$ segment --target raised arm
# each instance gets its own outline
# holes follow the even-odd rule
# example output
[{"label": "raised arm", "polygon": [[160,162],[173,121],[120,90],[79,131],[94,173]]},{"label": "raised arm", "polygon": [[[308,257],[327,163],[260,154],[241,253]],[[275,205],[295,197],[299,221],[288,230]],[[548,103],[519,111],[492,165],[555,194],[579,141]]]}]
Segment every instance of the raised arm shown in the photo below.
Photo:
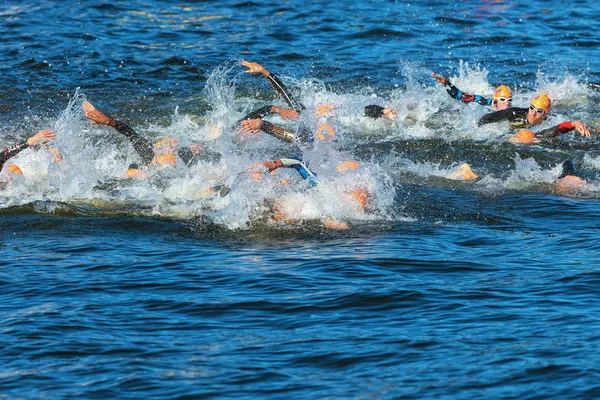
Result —
[{"label": "raised arm", "polygon": [[92,124],[98,124],[110,126],[116,129],[120,133],[127,137],[142,160],[145,164],[149,164],[153,161],[154,157],[153,147],[151,143],[132,129],[132,128],[120,121],[115,120],[107,116],[98,110],[90,103],[86,101],[82,106],[86,116],[88,119],[92,120]]},{"label": "raised arm", "polygon": [[287,88],[276,76],[271,73],[264,67],[259,63],[242,60],[242,65],[248,68],[247,73],[261,73],[269,82],[276,92],[288,105],[290,107],[299,113],[306,109],[303,105],[291,96]]},{"label": "raised arm", "polygon": [[44,130],[39,132],[35,135],[24,141],[15,145],[5,149],[0,155],[0,171],[7,160],[8,160],[29,147],[37,144],[41,141],[47,139],[56,139],[56,133],[52,130]]},{"label": "raised arm", "polygon": [[447,77],[442,76],[432,72],[432,76],[440,83],[447,87],[447,92],[451,97],[464,103],[470,103],[475,102],[479,104],[488,106],[492,104],[492,100],[484,97],[480,95],[476,95],[465,93],[456,87],[451,83]]}]

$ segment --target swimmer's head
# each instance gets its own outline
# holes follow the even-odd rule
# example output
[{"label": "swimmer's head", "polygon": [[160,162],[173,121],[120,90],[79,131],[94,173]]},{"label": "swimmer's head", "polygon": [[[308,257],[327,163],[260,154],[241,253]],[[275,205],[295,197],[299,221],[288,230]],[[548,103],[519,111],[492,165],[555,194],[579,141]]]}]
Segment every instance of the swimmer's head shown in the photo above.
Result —
[{"label": "swimmer's head", "polygon": [[348,161],[339,162],[336,167],[337,171],[340,172],[346,172],[350,170],[354,170],[360,167],[359,163],[355,161],[348,160]]},{"label": "swimmer's head", "polygon": [[499,85],[494,91],[492,102],[492,108],[495,110],[501,110],[506,109],[512,106],[512,91],[508,86],[504,85]]},{"label": "swimmer's head", "polygon": [[532,144],[536,142],[536,136],[534,132],[530,130],[524,129],[516,133],[512,136],[509,139],[510,142],[516,144]]},{"label": "swimmer's head", "polygon": [[537,96],[531,101],[528,112],[528,122],[532,125],[536,125],[540,123],[547,118],[551,108],[551,100],[546,94],[542,94]]},{"label": "swimmer's head", "polygon": [[336,137],[336,133],[332,126],[330,124],[324,123],[319,126],[319,127],[315,135],[316,139],[328,143],[335,141]]},{"label": "swimmer's head", "polygon": [[575,175],[566,175],[558,180],[556,183],[556,188],[557,192],[562,193],[573,193],[581,190],[585,183],[585,180]]},{"label": "swimmer's head", "polygon": [[369,203],[370,197],[370,193],[364,188],[360,188],[355,190],[350,193],[350,197],[355,200],[358,205],[362,209],[366,208]]},{"label": "swimmer's head", "polygon": [[455,170],[449,173],[446,177],[447,179],[459,181],[473,181],[479,179],[480,175],[476,174],[471,168],[470,164],[466,163],[463,163]]},{"label": "swimmer's head", "polygon": [[177,152],[178,146],[178,141],[175,139],[167,137],[168,138],[163,139],[159,141],[154,144],[154,150],[153,148],[154,153],[158,155],[165,154],[172,154]]},{"label": "swimmer's head", "polygon": [[7,167],[7,169],[10,173],[23,176],[23,172],[22,171],[17,165],[13,164],[8,164]]}]

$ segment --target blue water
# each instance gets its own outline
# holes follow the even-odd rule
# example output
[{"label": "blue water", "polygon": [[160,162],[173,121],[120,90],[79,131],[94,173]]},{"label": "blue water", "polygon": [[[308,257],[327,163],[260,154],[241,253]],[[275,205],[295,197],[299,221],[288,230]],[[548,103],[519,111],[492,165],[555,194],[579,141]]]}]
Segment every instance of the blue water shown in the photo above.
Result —
[{"label": "blue water", "polygon": [[[430,77],[432,71],[444,74],[463,89],[489,95],[496,84],[511,85],[517,106],[524,106],[534,94],[548,92],[555,101],[549,124],[578,119],[598,129],[600,94],[587,84],[600,81],[599,41],[600,9],[594,3],[476,1],[415,4],[374,1],[291,2],[182,2],[168,1],[3,3],[0,7],[0,121],[2,150],[42,129],[56,128],[63,163],[54,165],[44,150],[28,149],[11,160],[24,171],[24,177],[2,175],[2,180],[13,179],[0,195],[0,397],[13,398],[512,398],[600,398],[599,311],[600,140],[570,133],[551,146],[516,146],[506,142],[507,132],[475,126],[485,107],[457,103]],[[264,135],[246,144],[228,127],[218,138],[208,138],[207,126],[220,122],[227,126],[251,110],[267,104],[283,105],[264,79],[245,74],[240,59],[260,62],[284,81],[311,112],[321,103],[335,103],[340,115],[333,122],[340,137],[333,146],[293,148]],[[97,184],[119,177],[136,155],[126,141],[108,128],[88,126],[80,106],[85,98],[153,140],[171,135],[186,144],[197,142],[222,154],[222,162],[164,174],[161,181],[98,189]],[[241,179],[249,164],[299,153],[308,161],[324,184],[313,190],[290,173],[297,183],[282,189],[275,180],[253,183]],[[567,158],[591,181],[577,193],[559,194],[553,186]],[[401,115],[395,122],[365,120],[362,114],[365,104],[392,105]],[[343,191],[355,184],[367,185],[373,194],[371,208],[358,212]],[[466,160],[484,178],[472,183],[448,181],[445,174]],[[217,178],[233,188],[225,199],[198,196],[198,187]],[[285,222],[270,221],[267,202],[286,201],[291,218]],[[363,166],[355,176],[335,175],[335,161],[357,158]],[[321,220],[330,215],[349,224],[348,230],[325,229]]]}]

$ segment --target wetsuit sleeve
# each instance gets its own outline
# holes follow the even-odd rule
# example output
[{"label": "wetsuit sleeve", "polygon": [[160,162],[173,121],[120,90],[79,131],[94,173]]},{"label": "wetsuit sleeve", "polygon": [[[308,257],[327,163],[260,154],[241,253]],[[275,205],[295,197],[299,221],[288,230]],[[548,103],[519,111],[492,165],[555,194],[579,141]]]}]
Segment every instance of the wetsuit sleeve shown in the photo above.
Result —
[{"label": "wetsuit sleeve", "polygon": [[280,127],[273,124],[267,121],[263,121],[261,128],[262,131],[275,137],[281,140],[288,142],[293,142],[296,138],[295,132]]},{"label": "wetsuit sleeve", "polygon": [[220,161],[221,155],[216,152],[204,149],[202,149],[202,154],[197,154],[193,153],[189,147],[183,147],[178,149],[178,155],[182,160],[188,167],[192,166],[196,164],[200,161],[216,162]]},{"label": "wetsuit sleeve", "polygon": [[569,120],[551,128],[546,129],[536,133],[536,136],[542,138],[550,138],[559,136],[570,131],[574,129],[573,125]]},{"label": "wetsuit sleeve", "polygon": [[288,104],[288,106],[292,108],[299,113],[305,109],[304,105],[297,101],[290,95],[288,90],[284,84],[278,79],[278,77],[271,73],[267,78],[270,84],[274,89],[279,96]]},{"label": "wetsuit sleeve", "polygon": [[294,159],[284,159],[286,158],[280,160],[284,168],[291,168],[296,170],[301,176],[304,180],[308,180],[311,186],[318,186],[319,182],[316,174],[311,171],[305,164],[298,160]]},{"label": "wetsuit sleeve", "polygon": [[242,120],[255,119],[263,119],[265,116],[270,115],[275,113],[272,111],[273,105],[268,105],[253,111],[242,118]]},{"label": "wetsuit sleeve", "polygon": [[450,82],[447,89],[446,89],[448,93],[451,97],[464,103],[468,103],[475,102],[481,105],[487,106],[492,104],[492,100],[479,95],[475,95],[462,92],[461,90],[456,87]]},{"label": "wetsuit sleeve", "polygon": [[376,119],[382,117],[384,114],[384,109],[386,108],[376,105],[367,105],[365,108],[365,116]]},{"label": "wetsuit sleeve", "polygon": [[0,155],[0,170],[1,170],[5,162],[19,153],[23,150],[29,147],[27,141],[25,141],[5,149]]},{"label": "wetsuit sleeve", "polygon": [[144,163],[147,164],[151,163],[153,161],[154,157],[152,146],[145,138],[140,135],[127,125],[120,121],[115,121],[114,128],[120,133],[126,136]]}]

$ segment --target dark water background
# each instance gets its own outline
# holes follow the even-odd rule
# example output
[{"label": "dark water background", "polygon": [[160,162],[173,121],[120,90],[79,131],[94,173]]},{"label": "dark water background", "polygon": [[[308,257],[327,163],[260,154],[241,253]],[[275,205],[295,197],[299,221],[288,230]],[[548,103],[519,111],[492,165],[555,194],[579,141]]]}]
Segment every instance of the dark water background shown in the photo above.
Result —
[{"label": "dark water background", "polygon": [[[142,202],[116,208],[96,207],[88,191],[75,191],[65,182],[53,183],[51,193],[30,182],[7,191],[2,202],[0,242],[0,397],[13,398],[520,398],[596,398],[600,396],[598,269],[600,188],[592,183],[586,191],[574,197],[558,196],[551,187],[561,161],[570,157],[593,180],[600,170],[597,138],[587,141],[571,136],[557,148],[520,148],[481,136],[464,121],[484,113],[483,109],[456,104],[430,79],[431,70],[455,76],[468,86],[509,84],[524,101],[543,87],[559,98],[557,113],[593,124],[598,118],[598,95],[585,84],[600,80],[599,42],[600,6],[586,1],[503,2],[485,1],[409,3],[374,1],[187,2],[172,1],[2,2],[0,6],[0,123],[3,148],[57,121],[77,89],[105,109],[145,127],[157,125],[174,132],[173,112],[205,116],[217,107],[206,85],[219,67],[232,68],[218,89],[235,87],[237,112],[249,98],[276,99],[264,81],[244,75],[237,63],[243,58],[261,62],[302,92],[305,103],[325,92],[351,104],[354,99],[407,99],[425,108],[430,97],[443,104],[441,116],[416,123],[426,134],[410,125],[349,126],[345,149],[378,165],[392,183],[391,204],[372,217],[351,222],[351,230],[329,231],[310,221],[295,228],[256,224],[237,230],[196,212],[176,217],[170,212],[139,212]],[[460,160],[470,162],[488,177],[473,185],[446,182],[437,172]],[[459,116],[448,121],[444,108]],[[72,132],[79,125],[66,118]],[[463,75],[461,60],[470,63]]]}]

